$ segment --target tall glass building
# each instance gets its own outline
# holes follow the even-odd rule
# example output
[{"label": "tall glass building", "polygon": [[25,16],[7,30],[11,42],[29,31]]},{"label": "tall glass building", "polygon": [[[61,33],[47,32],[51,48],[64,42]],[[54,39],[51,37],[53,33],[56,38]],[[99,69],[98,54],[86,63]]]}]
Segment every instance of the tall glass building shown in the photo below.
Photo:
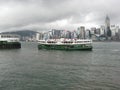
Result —
[{"label": "tall glass building", "polygon": [[110,37],[111,37],[111,33],[110,26],[110,19],[107,14],[105,21],[105,35],[107,39]]}]

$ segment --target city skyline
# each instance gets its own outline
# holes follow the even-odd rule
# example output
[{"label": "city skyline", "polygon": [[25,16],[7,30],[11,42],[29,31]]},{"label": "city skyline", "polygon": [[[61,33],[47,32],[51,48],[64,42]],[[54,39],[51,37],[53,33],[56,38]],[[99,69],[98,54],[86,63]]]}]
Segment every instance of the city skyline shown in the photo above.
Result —
[{"label": "city skyline", "polygon": [[14,30],[29,29],[39,31],[43,30],[47,30],[55,28],[56,29],[63,29],[74,30],[78,27],[80,26],[84,26],[87,28],[96,27],[100,27],[100,25],[104,25],[105,24],[104,21],[107,14],[109,16],[111,20],[111,24],[120,25],[119,19],[120,21],[119,14],[119,3],[120,1],[116,0],[74,0],[60,0],[62,1],[55,0],[51,0],[47,1],[43,0],[19,0],[1,0],[0,3],[0,8],[1,12],[0,17],[0,32]]}]

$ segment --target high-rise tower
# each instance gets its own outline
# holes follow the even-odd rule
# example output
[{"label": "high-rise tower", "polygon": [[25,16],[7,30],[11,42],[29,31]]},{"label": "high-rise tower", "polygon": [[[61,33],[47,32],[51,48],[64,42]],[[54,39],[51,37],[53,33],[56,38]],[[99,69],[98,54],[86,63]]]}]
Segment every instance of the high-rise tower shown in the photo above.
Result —
[{"label": "high-rise tower", "polygon": [[85,39],[86,38],[85,35],[85,28],[86,27],[82,26],[80,28],[80,39]]},{"label": "high-rise tower", "polygon": [[106,38],[107,38],[111,37],[111,33],[110,26],[110,19],[107,14],[105,21],[105,34]]},{"label": "high-rise tower", "polygon": [[105,21],[105,25],[106,27],[110,27],[110,19],[107,14]]}]

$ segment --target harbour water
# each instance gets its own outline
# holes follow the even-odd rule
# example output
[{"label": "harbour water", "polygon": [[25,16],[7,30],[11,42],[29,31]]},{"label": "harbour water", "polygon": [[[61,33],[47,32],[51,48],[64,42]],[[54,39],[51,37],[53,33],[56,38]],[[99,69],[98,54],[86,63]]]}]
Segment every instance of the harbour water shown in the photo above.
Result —
[{"label": "harbour water", "polygon": [[22,48],[20,49],[8,50],[0,50],[0,90],[120,90],[120,43],[118,42],[97,42],[93,43],[94,46],[93,51],[69,51],[49,50],[38,50],[37,47],[37,43],[22,43]]}]

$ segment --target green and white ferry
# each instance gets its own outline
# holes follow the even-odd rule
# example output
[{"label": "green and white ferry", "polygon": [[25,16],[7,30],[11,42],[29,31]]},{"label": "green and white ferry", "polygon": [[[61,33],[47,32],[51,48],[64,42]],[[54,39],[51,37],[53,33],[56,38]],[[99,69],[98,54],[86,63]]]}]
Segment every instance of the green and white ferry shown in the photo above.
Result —
[{"label": "green and white ferry", "polygon": [[0,34],[0,49],[17,49],[21,48],[21,44],[19,40],[19,35],[7,34]]},{"label": "green and white ferry", "polygon": [[93,46],[92,48],[92,40],[90,39],[69,39],[61,38],[59,39],[53,39],[43,40],[39,40],[38,49],[42,49],[53,50],[92,50]]}]

